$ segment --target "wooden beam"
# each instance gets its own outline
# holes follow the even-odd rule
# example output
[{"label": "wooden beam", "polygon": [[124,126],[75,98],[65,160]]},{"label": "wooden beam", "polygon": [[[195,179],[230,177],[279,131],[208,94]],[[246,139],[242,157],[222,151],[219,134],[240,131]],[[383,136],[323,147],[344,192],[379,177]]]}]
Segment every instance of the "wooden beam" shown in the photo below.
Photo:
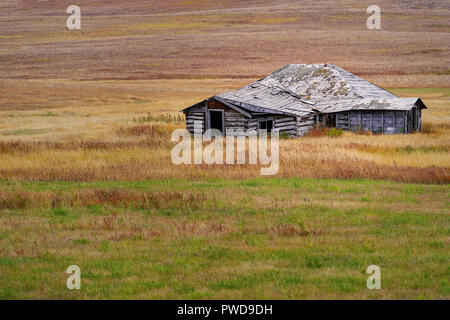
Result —
[{"label": "wooden beam", "polygon": [[395,134],[397,130],[396,115],[396,111],[393,111],[393,118],[394,134]]},{"label": "wooden beam", "polygon": [[232,109],[236,111],[245,115],[246,117],[251,118],[252,118],[252,115],[249,113],[238,107],[219,97],[215,97],[213,98],[220,102]]},{"label": "wooden beam", "polygon": [[204,131],[206,131],[210,126],[210,115],[208,109],[208,101],[207,99],[205,103],[206,111],[206,121]]},{"label": "wooden beam", "polygon": [[363,112],[359,111],[359,131],[363,130],[362,129],[362,113]]},{"label": "wooden beam", "polygon": [[404,127],[404,133],[405,135],[408,131],[408,128],[407,123],[408,123],[407,119],[408,117],[408,113],[409,112],[405,111],[405,118],[404,122],[405,120]]},{"label": "wooden beam", "polygon": [[417,107],[416,106],[417,116],[416,115],[417,123],[417,130],[415,131],[419,132],[421,129],[421,117],[420,113],[421,113],[420,109]]},{"label": "wooden beam", "polygon": [[370,131],[373,132],[373,112],[370,112]]}]

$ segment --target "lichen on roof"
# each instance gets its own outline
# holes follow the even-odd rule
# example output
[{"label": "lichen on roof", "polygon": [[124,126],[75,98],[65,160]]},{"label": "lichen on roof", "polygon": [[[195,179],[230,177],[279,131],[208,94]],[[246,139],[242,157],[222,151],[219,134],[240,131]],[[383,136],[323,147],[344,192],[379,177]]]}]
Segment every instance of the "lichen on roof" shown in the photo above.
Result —
[{"label": "lichen on roof", "polygon": [[284,87],[298,95],[304,97],[308,96],[313,100],[319,100],[327,98],[332,98],[340,96],[349,96],[352,92],[352,88],[343,76],[335,66],[330,64],[314,64],[310,65],[302,64],[290,64],[279,70],[260,80],[261,83],[269,87]]},{"label": "lichen on roof", "polygon": [[256,81],[242,88],[220,94],[216,96],[245,109],[252,109],[256,110],[261,107],[263,111],[271,110],[275,112],[300,116],[313,112],[329,113],[350,110],[410,110],[418,101],[425,107],[419,98],[399,98],[393,94],[333,64],[290,64],[276,71],[262,79]]}]

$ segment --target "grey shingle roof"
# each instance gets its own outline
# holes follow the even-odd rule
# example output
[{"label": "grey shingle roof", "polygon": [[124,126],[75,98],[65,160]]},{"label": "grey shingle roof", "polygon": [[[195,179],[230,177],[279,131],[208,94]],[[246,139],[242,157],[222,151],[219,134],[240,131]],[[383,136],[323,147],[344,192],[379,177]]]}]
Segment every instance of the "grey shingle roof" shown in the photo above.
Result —
[{"label": "grey shingle roof", "polygon": [[313,112],[330,113],[351,110],[410,110],[419,100],[421,107],[427,108],[419,98],[401,98],[333,64],[290,64],[276,71],[269,75],[242,88],[214,96],[230,103],[253,112],[268,112],[301,116]]},{"label": "grey shingle roof", "polygon": [[[311,112],[311,106],[297,97],[278,89],[268,87],[257,81],[240,89],[217,95],[217,97],[224,99],[243,108],[256,112],[269,112],[301,116]],[[258,108],[262,108],[259,111]]]},{"label": "grey shingle roof", "polygon": [[324,113],[330,113],[346,111],[353,110],[390,110],[405,111],[410,110],[417,102],[423,108],[427,108],[423,103],[420,98],[400,98],[396,98],[380,99],[365,99],[351,100],[343,99],[336,101],[332,104],[330,104],[325,101],[315,105],[312,110]]}]

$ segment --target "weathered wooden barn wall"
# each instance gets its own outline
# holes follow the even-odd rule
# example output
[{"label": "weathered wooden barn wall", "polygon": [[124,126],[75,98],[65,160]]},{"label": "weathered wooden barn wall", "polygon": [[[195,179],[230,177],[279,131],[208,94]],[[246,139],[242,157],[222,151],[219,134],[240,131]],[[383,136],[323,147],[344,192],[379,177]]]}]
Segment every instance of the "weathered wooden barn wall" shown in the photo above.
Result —
[{"label": "weathered wooden barn wall", "polygon": [[208,110],[224,110],[224,120],[225,134],[230,134],[234,131],[243,131],[248,129],[248,118],[244,115],[228,107],[219,101],[213,99],[208,101],[203,102],[196,105],[185,112],[186,116],[186,129],[192,133],[194,133],[194,122],[201,122],[201,133],[205,132],[208,127],[207,118],[207,114]]},{"label": "weathered wooden barn wall", "polygon": [[296,117],[288,116],[275,116],[274,119],[273,125],[273,129],[277,130],[281,133],[282,132],[288,135],[293,136],[297,135],[297,122]]},{"label": "weathered wooden barn wall", "polygon": [[377,110],[373,111],[349,111],[336,113],[336,128],[340,128],[344,130],[357,131],[370,131],[374,133],[392,134],[399,133],[406,133],[414,131],[409,123],[412,121],[408,111],[380,111]]},{"label": "weathered wooden barn wall", "polygon": [[289,136],[302,136],[310,131],[318,121],[323,126],[330,126],[352,131],[370,131],[377,134],[398,134],[414,132],[421,130],[421,110],[420,105],[416,105],[410,110],[354,110],[330,113],[312,113],[301,116],[280,115],[267,113],[250,113],[242,113],[221,102],[214,99],[201,102],[185,111],[186,117],[186,128],[192,133],[194,133],[194,123],[199,123],[199,129],[202,133],[209,127],[208,122],[208,110],[224,110],[224,130],[226,135],[233,135],[244,132],[251,131],[258,131],[260,127],[260,122],[270,120],[274,129]]},{"label": "weathered wooden barn wall", "polygon": [[224,116],[225,128],[225,134],[228,135],[232,135],[237,132],[243,132],[247,130],[249,126],[249,119],[243,115],[243,114],[229,108],[228,108],[226,109],[225,110]]},{"label": "weathered wooden barn wall", "polygon": [[245,115],[230,108],[223,103],[216,100],[212,99],[207,101],[207,110],[224,110],[224,127],[225,135],[231,135],[237,132],[243,132],[247,130],[249,124],[248,119]]},{"label": "weathered wooden barn wall", "polygon": [[202,102],[201,102],[190,109],[189,111],[185,112],[186,120],[186,128],[189,132],[193,134],[194,132],[194,124],[199,124],[200,122],[200,126],[198,127],[198,131],[201,130],[202,134],[206,129],[206,103]]},{"label": "weathered wooden barn wall", "polygon": [[296,136],[300,137],[306,134],[311,130],[314,128],[315,122],[315,114],[312,113],[307,115],[299,117],[296,118]]},{"label": "weathered wooden barn wall", "polygon": [[261,116],[256,116],[249,120],[249,125],[248,129],[256,131],[259,129],[259,122],[264,121],[271,120],[273,125],[273,129],[290,136],[297,136],[297,118],[293,116],[277,115],[259,115]]},{"label": "weathered wooden barn wall", "polygon": [[224,110],[224,119],[225,135],[232,135],[240,132],[253,131],[258,131],[260,121],[264,121],[271,120],[273,124],[272,128],[290,136],[301,136],[313,128],[314,124],[314,114],[301,117],[265,114],[259,115],[253,115],[252,118],[248,118],[243,114],[230,108],[221,102],[213,99],[206,101],[198,104],[186,111],[186,128],[192,133],[194,133],[194,122],[200,122],[202,133],[208,128],[207,111],[210,110]]}]

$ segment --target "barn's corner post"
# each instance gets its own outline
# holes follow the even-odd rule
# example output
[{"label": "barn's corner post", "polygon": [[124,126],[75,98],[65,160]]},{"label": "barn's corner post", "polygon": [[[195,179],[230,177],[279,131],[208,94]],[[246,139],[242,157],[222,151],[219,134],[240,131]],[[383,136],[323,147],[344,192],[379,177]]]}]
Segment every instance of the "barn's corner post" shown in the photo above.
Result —
[{"label": "barn's corner post", "polygon": [[404,134],[407,134],[408,132],[408,112],[406,111],[403,113],[405,114],[404,117]]},{"label": "barn's corner post", "polygon": [[418,118],[417,132],[420,132],[421,131],[422,123],[421,114],[421,110],[418,106],[416,109],[417,109],[417,120]]}]

